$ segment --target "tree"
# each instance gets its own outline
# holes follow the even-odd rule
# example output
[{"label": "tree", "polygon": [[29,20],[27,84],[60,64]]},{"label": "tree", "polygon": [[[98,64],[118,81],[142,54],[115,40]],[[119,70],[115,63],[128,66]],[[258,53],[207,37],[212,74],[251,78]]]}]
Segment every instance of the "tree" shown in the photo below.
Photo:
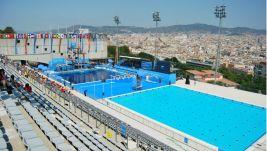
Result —
[{"label": "tree", "polygon": [[155,60],[154,59],[154,56],[150,54],[144,52],[140,52],[137,56],[138,57],[150,60],[151,61]]},{"label": "tree", "polygon": [[113,58],[114,58],[115,54],[115,52],[116,46],[109,46],[107,47],[108,53],[108,57]]},{"label": "tree", "polygon": [[224,77],[237,83],[240,84],[238,88],[244,90],[259,93],[257,92],[261,91],[261,93],[266,94],[266,78],[264,77],[248,75],[242,72],[235,71],[231,69],[225,68],[221,68],[220,67],[219,72],[223,74]]},{"label": "tree", "polygon": [[[123,46],[118,48],[119,54],[119,55],[128,56],[133,56],[130,52],[129,48],[127,46]],[[115,54],[116,46],[108,46],[108,57],[114,58]]]},{"label": "tree", "polygon": [[14,29],[11,27],[9,26],[5,28],[2,32],[3,33],[9,34],[10,33],[15,33]]}]

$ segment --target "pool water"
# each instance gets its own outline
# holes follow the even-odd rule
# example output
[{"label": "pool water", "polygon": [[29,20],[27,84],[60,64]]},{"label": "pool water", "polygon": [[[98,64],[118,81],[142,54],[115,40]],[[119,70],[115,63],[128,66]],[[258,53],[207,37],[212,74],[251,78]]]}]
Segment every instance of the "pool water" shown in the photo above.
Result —
[{"label": "pool water", "polygon": [[111,76],[121,75],[119,73],[110,71],[109,70],[99,69],[93,69],[89,70],[83,70],[71,72],[63,73],[56,74],[61,77],[65,80],[71,82],[73,84],[83,83],[88,82],[97,81],[105,79],[111,79]]},{"label": "pool water", "polygon": [[94,99],[106,98],[108,97],[115,96],[128,93],[139,91],[143,90],[157,87],[165,85],[167,85],[163,83],[149,82],[143,79],[142,80],[142,87],[140,90],[136,90],[132,88],[136,85],[135,82],[136,82],[135,78],[124,78],[126,79],[114,80],[108,80],[105,82],[98,81],[89,83],[80,84],[74,85],[74,89],[77,90],[83,94],[86,93],[87,96],[89,96]]},{"label": "pool water", "polygon": [[[168,84],[165,82],[160,82],[159,83],[157,79],[150,78],[150,81],[146,80],[147,79],[143,76],[141,82],[142,88],[138,90],[133,89],[136,85],[136,78],[135,76],[131,76],[125,71],[113,71],[97,68],[99,69],[93,68],[95,69],[85,70],[80,70],[65,72],[57,73],[55,74],[58,79],[59,82],[62,82],[61,78],[71,83],[71,87],[83,94],[97,100],[97,99],[109,97],[138,91],[157,87],[162,86]],[[101,80],[105,79],[105,81]],[[116,78],[113,77],[116,76]]]},{"label": "pool water", "polygon": [[257,140],[266,133],[266,108],[263,108],[247,104],[202,93],[174,86],[169,86],[133,94],[125,96],[112,98],[111,100],[130,109],[135,111],[155,120],[202,140],[218,147],[219,150],[234,151],[244,150],[254,143]]}]

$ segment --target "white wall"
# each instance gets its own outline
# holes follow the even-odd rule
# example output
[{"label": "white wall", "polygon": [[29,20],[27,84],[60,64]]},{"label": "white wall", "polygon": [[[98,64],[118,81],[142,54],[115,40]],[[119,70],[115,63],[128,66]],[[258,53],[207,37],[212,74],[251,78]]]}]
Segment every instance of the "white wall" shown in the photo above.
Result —
[{"label": "white wall", "polygon": [[[52,48],[51,45],[51,39],[49,38],[46,39],[36,39],[36,42],[34,46],[34,39],[17,39],[21,42],[17,43],[16,44],[16,39],[0,39],[0,54],[9,55],[13,58],[18,55],[23,55],[25,60],[26,59],[31,59],[32,61],[32,56],[27,57],[25,56],[26,50],[27,48],[27,53],[28,55],[32,54],[37,54],[50,53],[55,49],[56,55],[60,53],[59,52],[63,53],[66,58],[67,56],[66,52],[69,46],[68,45],[68,39],[66,38],[61,39],[61,43],[59,39],[53,39],[52,42]],[[69,44],[70,46],[71,42],[76,42],[76,46],[80,45],[80,46],[85,54],[86,58],[95,59],[103,59],[107,58],[107,40],[103,39],[98,39],[93,41],[92,38],[88,39],[87,38],[83,38],[80,43],[80,39],[76,38],[69,38]],[[15,54],[15,47],[17,50],[17,54]],[[45,48],[47,49],[45,52]],[[34,53],[34,49],[35,49],[35,53]],[[29,45],[26,44],[29,43]]]}]

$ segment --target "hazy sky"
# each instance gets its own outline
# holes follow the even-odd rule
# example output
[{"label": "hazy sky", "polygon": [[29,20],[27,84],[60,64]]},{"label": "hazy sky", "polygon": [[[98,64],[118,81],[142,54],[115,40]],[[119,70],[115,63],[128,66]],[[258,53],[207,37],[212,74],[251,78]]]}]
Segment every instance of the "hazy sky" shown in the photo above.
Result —
[{"label": "hazy sky", "polygon": [[0,0],[0,28],[7,26],[12,26],[18,31],[30,31],[47,30],[51,28],[57,29],[58,25],[62,27],[70,26],[74,24],[94,25],[98,26],[109,25],[114,25],[113,21],[113,16],[117,15],[121,18],[122,25],[128,25],[148,27],[154,26],[152,19],[152,12],[156,10],[160,11],[161,20],[160,25],[161,26],[180,24],[205,23],[206,24],[217,25],[218,21],[214,15],[214,7],[217,5],[226,5],[227,17],[223,22],[223,26],[228,27],[248,27],[260,29],[265,29],[266,25],[266,0]]}]

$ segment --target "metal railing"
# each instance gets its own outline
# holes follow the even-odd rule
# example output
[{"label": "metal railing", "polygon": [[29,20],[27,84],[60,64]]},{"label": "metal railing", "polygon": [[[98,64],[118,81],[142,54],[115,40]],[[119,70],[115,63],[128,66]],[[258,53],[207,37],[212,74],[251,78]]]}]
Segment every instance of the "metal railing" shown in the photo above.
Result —
[{"label": "metal railing", "polygon": [[[165,144],[143,132],[139,130],[132,127],[126,123],[115,117],[106,112],[105,112],[90,104],[84,100],[73,95],[71,96],[67,94],[63,93],[59,90],[56,89],[50,85],[52,79],[51,79],[45,75],[41,75],[46,78],[49,79],[44,85],[44,86],[39,87],[44,92],[48,90],[53,90],[53,92],[51,92],[61,97],[67,101],[72,103],[73,104],[77,107],[86,112],[92,117],[96,119],[102,123],[116,132],[127,137],[129,137],[133,139],[146,144],[149,145],[157,146],[159,148],[163,148],[161,149],[169,151],[176,150],[171,147]],[[16,68],[12,66],[7,66],[5,67],[7,70],[11,70],[14,72],[18,73]],[[122,130],[121,129],[121,125],[124,125],[126,128],[126,134],[123,134]],[[38,79],[40,78],[37,78],[35,85],[38,84],[37,86],[42,84],[41,83]],[[32,69],[28,68],[29,70],[33,71]]]}]

